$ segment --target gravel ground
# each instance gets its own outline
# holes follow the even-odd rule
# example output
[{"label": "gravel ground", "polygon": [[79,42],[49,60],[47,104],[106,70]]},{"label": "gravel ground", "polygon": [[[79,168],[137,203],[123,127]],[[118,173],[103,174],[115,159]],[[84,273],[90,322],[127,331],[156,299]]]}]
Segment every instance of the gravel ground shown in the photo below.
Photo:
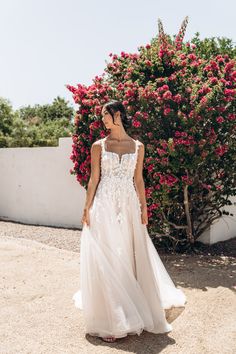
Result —
[{"label": "gravel ground", "polygon": [[[92,351],[94,354],[119,353],[155,354],[160,352],[174,354],[236,353],[235,339],[236,331],[235,323],[236,297],[235,258],[231,255],[214,255],[210,254],[184,255],[161,254],[162,259],[175,284],[185,292],[188,302],[184,311],[173,323],[173,331],[167,334],[154,335],[145,331],[139,336],[130,336],[121,339],[114,343],[105,343],[98,338],[85,335],[85,328],[81,311],[75,308],[72,300],[72,296],[79,286],[79,256],[80,230],[20,224],[21,223],[0,221],[0,273],[1,281],[0,316],[1,320],[0,331],[0,354],[61,354],[86,354]],[[226,244],[235,245],[235,241],[229,240]],[[225,249],[232,250],[232,246]]]}]

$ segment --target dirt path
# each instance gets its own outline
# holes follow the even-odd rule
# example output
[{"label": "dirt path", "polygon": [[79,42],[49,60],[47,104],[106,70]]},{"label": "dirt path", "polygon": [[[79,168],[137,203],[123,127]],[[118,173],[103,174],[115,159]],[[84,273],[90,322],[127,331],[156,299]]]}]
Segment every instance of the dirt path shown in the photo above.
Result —
[{"label": "dirt path", "polygon": [[97,338],[85,334],[82,312],[75,308],[72,300],[72,296],[79,286],[79,239],[80,231],[19,224],[8,222],[0,222],[0,277],[1,281],[0,316],[1,320],[0,331],[0,354],[7,354],[86,354],[91,352],[95,354],[130,353],[145,354],[168,353],[175,354],[236,353],[236,338],[235,315],[236,311],[235,280],[235,257],[203,256],[160,255],[175,284],[183,289],[189,301],[184,311],[173,323],[173,331],[168,334],[161,334],[155,335],[144,331],[140,336],[130,336],[119,340],[115,343],[106,343]]}]

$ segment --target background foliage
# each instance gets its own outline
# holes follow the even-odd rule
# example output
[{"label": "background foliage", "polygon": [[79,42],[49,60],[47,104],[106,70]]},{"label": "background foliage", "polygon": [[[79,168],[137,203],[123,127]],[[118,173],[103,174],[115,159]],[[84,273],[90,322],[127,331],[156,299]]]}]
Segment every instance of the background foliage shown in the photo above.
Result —
[{"label": "background foliage", "polygon": [[76,129],[73,135],[73,150],[70,159],[75,163],[71,173],[75,175],[80,184],[87,188],[90,172],[90,149],[93,142],[106,136],[109,132],[105,131],[101,118],[102,105],[111,99],[121,100],[132,120],[132,127],[126,132],[144,143],[146,149],[145,153],[144,174],[149,221],[149,231],[152,235],[159,236],[168,246],[177,249],[191,246],[210,225],[224,213],[223,206],[232,204],[229,197],[236,194],[236,164],[235,85],[236,74],[235,61],[236,48],[228,38],[212,38],[200,40],[198,32],[191,41],[184,43],[183,39],[188,19],[186,18],[182,23],[179,33],[172,38],[164,33],[162,24],[159,19],[159,34],[146,45],[138,47],[138,53],[131,54],[123,52],[119,55],[110,53],[111,63],[107,62],[102,76],[94,78],[93,84],[87,87],[79,84],[75,87],[67,84],[68,89],[72,92],[74,100],[79,106],[75,119]]},{"label": "background foliage", "polygon": [[74,111],[63,98],[58,97],[54,99],[52,104],[30,106],[22,107],[14,112],[10,101],[0,97],[0,147],[25,147],[48,146],[58,146],[58,139],[61,137],[68,137],[72,135],[74,130],[74,125],[73,121],[75,112]]}]

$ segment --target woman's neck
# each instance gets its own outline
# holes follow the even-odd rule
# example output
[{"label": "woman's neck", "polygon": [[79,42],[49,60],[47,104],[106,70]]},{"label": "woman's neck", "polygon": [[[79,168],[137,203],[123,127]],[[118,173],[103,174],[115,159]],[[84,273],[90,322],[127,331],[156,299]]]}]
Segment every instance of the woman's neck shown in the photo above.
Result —
[{"label": "woman's neck", "polygon": [[128,134],[125,131],[121,133],[114,132],[116,133],[113,132],[112,134],[112,132],[108,135],[109,139],[114,140],[120,141],[122,140],[126,140],[130,138]]}]

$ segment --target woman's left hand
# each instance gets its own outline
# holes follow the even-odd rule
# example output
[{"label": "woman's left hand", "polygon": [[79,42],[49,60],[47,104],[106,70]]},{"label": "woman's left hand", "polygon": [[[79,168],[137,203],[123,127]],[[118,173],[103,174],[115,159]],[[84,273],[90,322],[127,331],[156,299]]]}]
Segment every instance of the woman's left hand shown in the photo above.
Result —
[{"label": "woman's left hand", "polygon": [[148,220],[147,207],[145,206],[146,207],[141,207],[141,220],[142,224],[146,224],[146,225],[148,224]]}]

